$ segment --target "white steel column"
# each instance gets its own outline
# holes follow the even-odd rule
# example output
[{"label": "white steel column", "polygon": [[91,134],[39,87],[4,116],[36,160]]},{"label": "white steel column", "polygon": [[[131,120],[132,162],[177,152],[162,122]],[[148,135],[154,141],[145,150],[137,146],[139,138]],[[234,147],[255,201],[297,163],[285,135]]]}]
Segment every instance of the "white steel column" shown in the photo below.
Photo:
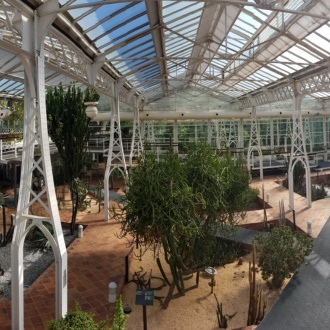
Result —
[{"label": "white steel column", "polygon": [[[41,230],[50,242],[55,258],[55,279],[56,283],[55,294],[55,314],[56,318],[64,317],[67,311],[67,253],[64,241],[54,185],[50,155],[45,100],[44,54],[43,45],[44,37],[50,25],[57,15],[43,15],[43,12],[55,12],[58,8],[58,1],[51,0],[37,8],[39,12],[32,17],[23,17],[18,27],[22,36],[22,46],[25,51],[35,55],[35,57],[27,57],[23,54],[19,56],[24,67],[25,73],[24,102],[24,125],[20,187],[15,226],[11,249],[11,259],[12,277],[11,281],[12,293],[12,330],[24,330],[24,299],[23,286],[24,282],[23,253],[24,240],[29,231],[35,226]],[[34,171],[38,171],[44,177],[45,187],[39,192],[32,191],[32,177]],[[30,208],[33,203],[38,203],[46,210],[47,216],[35,216],[30,213]],[[34,158],[35,142],[40,146],[41,156]],[[52,225],[54,232],[53,236],[43,223],[48,223]]]},{"label": "white steel column", "polygon": [[173,140],[174,146],[173,150],[177,155],[178,151],[178,121],[176,120],[174,120],[173,125]]},{"label": "white steel column", "polygon": [[210,146],[211,145],[212,139],[212,131],[211,120],[207,120],[207,129],[208,127],[207,136],[207,142]]},{"label": "white steel column", "polygon": [[324,115],[322,118],[323,137],[323,143],[324,157],[324,161],[327,161],[327,131],[326,118]]},{"label": "white steel column", "polygon": [[145,131],[145,135],[147,138],[147,142],[149,143],[153,143],[155,142],[154,129],[154,122],[153,120],[151,121],[145,121],[144,124]]},{"label": "white steel column", "polygon": [[132,166],[133,157],[135,156],[139,157],[143,151],[143,146],[141,138],[140,128],[141,128],[139,117],[139,103],[141,99],[139,98],[135,100],[136,104],[134,111],[133,132],[131,146],[129,161],[129,165]]},{"label": "white steel column", "polygon": [[214,127],[215,131],[215,146],[218,151],[220,148],[219,133],[219,121],[217,120],[216,119],[214,125],[216,126]]},{"label": "white steel column", "polygon": [[243,119],[239,119],[238,128],[238,147],[242,149],[243,151],[244,149],[244,130]]},{"label": "white steel column", "polygon": [[218,149],[218,120],[211,120],[211,144],[212,148],[217,149]]},{"label": "white steel column", "polygon": [[229,148],[236,148],[237,146],[237,139],[236,130],[235,121],[231,120],[233,121],[230,121],[229,134]]},{"label": "white steel column", "polygon": [[289,192],[289,205],[292,210],[294,210],[294,189],[293,174],[294,168],[297,162],[300,161],[302,162],[305,168],[306,186],[306,191],[307,207],[310,208],[312,203],[311,198],[311,187],[310,168],[307,155],[306,153],[305,140],[302,123],[301,108],[301,100],[300,85],[293,85],[294,98],[293,99],[293,120],[292,141],[291,152],[288,172]]},{"label": "white steel column", "polygon": [[270,130],[270,142],[271,156],[272,161],[274,158],[274,123],[273,118],[270,118],[269,124]]},{"label": "white steel column", "polygon": [[194,129],[195,133],[195,144],[199,143],[198,142],[198,124],[196,121],[194,125],[195,131]]},{"label": "white steel column", "polygon": [[[288,152],[287,140],[288,138],[292,138],[292,132],[290,119],[286,119],[286,126],[285,143],[285,150],[283,151]],[[292,146],[292,142],[291,140],[291,144]]]},{"label": "white steel column", "polygon": [[220,148],[222,148],[222,147],[226,148],[228,144],[226,128],[226,123],[223,119],[220,123],[220,135],[219,140]]},{"label": "white steel column", "polygon": [[304,118],[304,124],[303,126],[305,138],[305,145],[307,144],[307,140],[309,143],[309,152],[313,152],[313,140],[310,127],[310,122],[309,118]]},{"label": "white steel column", "polygon": [[279,119],[276,119],[276,145],[278,149],[280,146],[280,134],[279,123]]},{"label": "white steel column", "polygon": [[120,91],[123,85],[124,81],[118,80],[113,85],[114,90],[113,93],[114,97],[115,98],[111,99],[112,103],[111,119],[110,128],[110,140],[107,161],[105,172],[104,183],[104,201],[105,217],[105,221],[109,221],[109,181],[110,175],[114,169],[118,169],[122,174],[125,179],[127,178],[127,170],[121,135],[120,119],[119,108],[119,97]]},{"label": "white steel column", "polygon": [[[251,117],[251,125],[250,138],[248,151],[247,158],[247,162],[248,170],[251,171],[251,158],[253,151],[257,151],[259,156],[260,180],[263,180],[263,165],[262,152],[260,146],[260,139],[259,135],[258,126],[256,115],[256,106],[254,105],[252,106]],[[253,101],[254,104],[254,99],[251,99],[251,103]]]}]

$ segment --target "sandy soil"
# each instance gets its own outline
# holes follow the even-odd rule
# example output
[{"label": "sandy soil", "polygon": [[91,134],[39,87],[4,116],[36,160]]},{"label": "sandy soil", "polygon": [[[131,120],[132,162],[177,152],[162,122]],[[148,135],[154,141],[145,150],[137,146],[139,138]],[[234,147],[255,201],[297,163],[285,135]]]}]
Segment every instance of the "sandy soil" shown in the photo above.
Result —
[{"label": "sandy soil", "polygon": [[[202,273],[200,277],[199,286],[188,291],[185,296],[171,300],[167,309],[162,309],[160,301],[155,298],[154,305],[147,307],[147,322],[149,330],[190,330],[219,329],[216,313],[217,307],[215,297],[211,294],[210,277],[207,273]],[[248,276],[249,262],[252,256],[249,254],[243,257],[243,264],[239,266],[237,261],[217,269],[214,291],[219,301],[223,306],[223,312],[228,315],[236,314],[233,318],[228,320],[228,329],[233,329],[246,326],[249,298],[249,283]],[[122,294],[123,306],[130,306],[132,311],[126,323],[125,330],[130,330],[143,329],[143,313],[142,306],[135,305],[135,298],[137,286],[133,281],[124,287]],[[158,267],[151,251],[148,251],[143,257],[141,262],[137,258],[133,258],[130,264],[130,271],[129,280],[133,278],[134,273],[142,270],[142,274],[146,272],[145,279],[148,279],[152,270],[152,276],[161,276]],[[261,278],[261,274],[258,273],[258,283],[261,287],[265,298],[267,302],[267,312],[289,280],[286,281],[282,289],[274,291],[270,291],[265,283]],[[60,205],[61,218],[69,220],[71,217],[70,202],[66,206]],[[166,297],[169,287],[167,286],[159,291],[155,291],[155,296]],[[186,282],[186,288],[195,286],[195,277]],[[158,280],[152,280],[152,286],[157,286],[162,283]],[[168,274],[170,273],[165,262],[162,262],[163,266]],[[9,215],[15,210],[10,210]],[[94,213],[92,209],[88,212]],[[118,193],[123,193],[119,189]]]},{"label": "sandy soil", "polygon": [[[153,306],[147,306],[147,321],[148,329],[167,330],[178,330],[187,329],[192,330],[211,329],[219,329],[216,313],[217,306],[214,294],[211,294],[210,277],[207,273],[203,273],[200,277],[199,287],[188,291],[185,296],[171,300],[167,309],[162,309],[160,301],[155,300]],[[243,264],[239,266],[237,261],[217,269],[217,274],[215,277],[216,284],[214,291],[220,303],[222,303],[224,314],[231,315],[238,312],[233,318],[228,320],[228,329],[233,329],[246,326],[249,300],[249,282],[248,278],[249,268],[249,263],[252,259],[252,254],[248,254],[243,257]],[[127,321],[125,330],[143,329],[143,307],[135,304],[135,297],[137,286],[134,282],[130,282],[124,288],[122,293],[123,307],[130,306],[132,311]],[[152,276],[160,276],[158,267],[151,251],[148,251],[143,257],[142,262],[134,258],[130,265],[130,281],[133,277],[133,274],[143,269],[142,273],[147,272],[144,279],[148,279],[152,269]],[[257,281],[263,291],[264,297],[267,302],[267,312],[283,289],[270,291],[265,282],[261,278],[261,273],[259,272],[257,277]],[[155,291],[155,296],[166,296],[169,287],[168,286],[159,291]],[[195,285],[195,277],[186,282],[186,288],[191,287]],[[152,285],[156,286],[160,284],[160,280],[152,280]]]}]

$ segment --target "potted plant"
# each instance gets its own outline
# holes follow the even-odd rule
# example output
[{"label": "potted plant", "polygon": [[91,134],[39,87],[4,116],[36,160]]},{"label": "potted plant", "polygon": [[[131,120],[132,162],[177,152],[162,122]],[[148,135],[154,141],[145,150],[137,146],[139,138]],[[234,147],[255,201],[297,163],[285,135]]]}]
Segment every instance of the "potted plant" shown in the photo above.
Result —
[{"label": "potted plant", "polygon": [[86,107],[86,113],[89,118],[93,119],[96,115],[98,111],[97,110],[97,105],[100,98],[100,96],[95,89],[89,87],[85,90],[84,99],[84,103]]}]

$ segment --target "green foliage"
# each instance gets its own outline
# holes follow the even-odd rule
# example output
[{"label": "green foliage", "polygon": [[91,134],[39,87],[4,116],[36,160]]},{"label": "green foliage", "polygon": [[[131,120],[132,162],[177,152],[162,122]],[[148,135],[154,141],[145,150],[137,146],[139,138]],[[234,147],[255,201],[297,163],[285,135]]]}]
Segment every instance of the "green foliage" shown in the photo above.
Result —
[{"label": "green foliage", "polygon": [[19,100],[15,101],[13,106],[11,109],[12,112],[8,119],[9,122],[11,126],[13,126],[17,123],[23,123],[24,117],[24,101],[22,100]]},{"label": "green foliage", "polygon": [[119,296],[119,297],[116,301],[115,310],[115,314],[113,319],[112,330],[124,330],[125,328],[125,323],[128,317],[128,316],[124,314],[121,296]]},{"label": "green foliage", "polygon": [[100,98],[100,96],[95,89],[89,87],[85,90],[84,95],[84,102],[98,102]]},{"label": "green foliage", "polygon": [[259,201],[259,194],[260,192],[258,188],[256,187],[252,187],[254,188],[251,188],[246,192],[248,200],[250,200],[251,203],[255,203]]},{"label": "green foliage", "polygon": [[0,193],[0,206],[4,206],[5,204],[4,194],[1,192]]},{"label": "green foliage", "polygon": [[[305,178],[305,169],[303,164],[301,161],[297,161],[294,167],[293,172],[293,179],[294,187],[293,187],[295,192],[301,194],[303,193],[303,185]],[[289,164],[289,163],[286,159],[286,166],[287,172],[288,174]]]},{"label": "green foliage", "polygon": [[81,171],[86,162],[87,153],[86,144],[90,135],[89,123],[90,119],[86,116],[85,107],[83,101],[83,92],[72,83],[66,92],[61,84],[53,90],[47,90],[46,99],[46,106],[47,110],[49,135],[56,145],[63,167],[63,178],[70,188],[72,201],[72,209],[71,230],[72,234],[74,230],[79,201],[77,196],[73,196],[73,181],[78,178]]},{"label": "green foliage", "polygon": [[325,198],[327,197],[327,193],[325,189],[324,184],[320,185],[322,186],[318,186],[312,185],[311,189],[312,197],[312,201],[314,201]]},{"label": "green foliage", "polygon": [[[40,229],[36,226],[33,226],[29,232],[26,237],[26,240],[31,242],[38,249],[48,249],[51,247],[50,243],[48,239]],[[51,224],[47,222],[43,222],[44,225],[53,236],[54,232],[53,228]]]},{"label": "green foliage", "polygon": [[56,159],[53,163],[53,175],[55,187],[56,186],[65,184],[65,168],[63,164],[63,162],[61,158],[56,158]]},{"label": "green foliage", "polygon": [[79,211],[85,211],[90,205],[91,201],[86,199],[88,192],[87,186],[86,185],[83,181],[78,178],[74,178],[72,186],[74,199],[77,199],[78,201],[78,207]]},{"label": "green foliage", "polygon": [[271,288],[278,288],[282,286],[284,279],[289,277],[290,273],[294,272],[303,262],[305,257],[312,251],[313,242],[305,235],[299,232],[292,232],[290,228],[286,226],[282,226],[278,228],[275,228],[269,233],[267,237],[263,237],[260,233],[257,234],[255,240],[258,253],[258,264],[262,271],[262,278],[265,280],[271,279],[268,283]]},{"label": "green foliage", "polygon": [[125,330],[125,323],[128,317],[124,314],[123,309],[121,296],[120,295],[116,301],[115,310],[115,314],[112,321],[112,327],[110,328],[107,326],[110,322],[110,318],[106,318],[106,319],[98,323],[94,321],[94,315],[91,313],[82,311],[78,303],[77,302],[74,311],[68,311],[65,317],[57,320],[50,321],[48,325],[47,330]]},{"label": "green foliage", "polygon": [[226,264],[233,262],[238,258],[240,251],[240,246],[238,243],[222,240],[224,239],[218,239],[214,236],[209,236],[209,240],[196,240],[194,251],[195,251],[194,256],[195,263],[200,265],[223,266]]},{"label": "green foliage", "polygon": [[106,320],[99,322],[101,323],[96,323],[93,319],[94,315],[91,313],[82,311],[79,305],[77,303],[74,311],[68,311],[65,317],[57,320],[50,321],[47,330],[83,330],[81,329],[88,330],[111,330],[107,325],[110,320]]},{"label": "green foliage", "polygon": [[[223,263],[226,259],[228,250],[222,250],[223,246],[216,242],[214,237],[215,231],[226,231],[243,217],[250,199],[249,180],[248,174],[243,168],[240,160],[232,161],[229,155],[219,158],[207,144],[197,146],[189,151],[186,161],[182,162],[177,155],[171,152],[158,161],[154,154],[147,154],[143,160],[139,160],[138,165],[132,172],[129,178],[126,198],[127,204],[123,211],[121,236],[133,235],[142,253],[151,245],[156,253],[163,247],[166,262],[169,264],[175,284],[179,293],[184,293],[183,273],[193,272],[211,263],[215,266]],[[227,252],[221,254],[220,250]]]}]

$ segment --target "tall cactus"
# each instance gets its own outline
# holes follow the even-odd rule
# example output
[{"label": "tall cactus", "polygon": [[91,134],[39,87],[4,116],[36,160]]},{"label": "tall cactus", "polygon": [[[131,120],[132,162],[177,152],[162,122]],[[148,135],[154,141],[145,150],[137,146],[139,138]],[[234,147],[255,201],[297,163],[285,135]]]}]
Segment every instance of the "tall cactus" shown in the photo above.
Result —
[{"label": "tall cactus", "polygon": [[279,226],[281,226],[285,225],[286,220],[285,218],[285,214],[284,201],[282,198],[279,202]]},{"label": "tall cactus", "polygon": [[252,325],[256,325],[264,318],[265,310],[267,305],[265,301],[262,296],[262,292],[260,288],[256,283],[256,252],[255,243],[253,243],[252,248],[253,255],[252,262],[252,268],[251,266],[251,262],[249,262],[249,276],[250,292],[250,296],[248,314],[247,326]]}]

